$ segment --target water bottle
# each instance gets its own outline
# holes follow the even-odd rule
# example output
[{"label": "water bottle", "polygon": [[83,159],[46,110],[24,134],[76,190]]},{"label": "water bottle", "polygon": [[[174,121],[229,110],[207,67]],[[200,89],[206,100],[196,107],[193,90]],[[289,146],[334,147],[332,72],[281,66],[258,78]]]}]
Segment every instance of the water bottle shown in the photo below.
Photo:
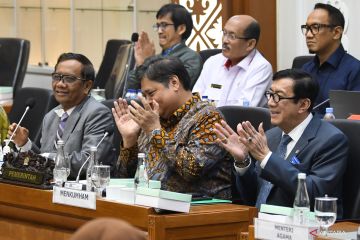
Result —
[{"label": "water bottle", "polygon": [[145,186],[145,169],[144,165],[145,155],[144,153],[138,153],[138,161],[137,170],[135,174],[134,181],[134,185],[136,190],[138,186]]},{"label": "water bottle", "polygon": [[67,161],[65,157],[64,146],[64,141],[62,140],[58,140],[57,143],[57,151],[55,159],[55,166],[53,171],[53,175],[54,181],[56,186],[62,187],[64,182],[66,182],[67,178],[70,173],[70,165],[68,161]]},{"label": "water bottle", "polygon": [[333,113],[333,108],[329,107],[330,108],[326,108],[326,113],[323,118],[325,120],[330,120],[335,119],[335,115]]},{"label": "water bottle", "polygon": [[137,96],[138,98],[142,96],[143,96],[142,93],[141,89],[138,89],[137,92]]},{"label": "water bottle", "polygon": [[95,146],[91,146],[90,149],[90,157],[87,168],[86,173],[86,191],[91,191],[93,190],[93,186],[92,179],[91,180],[93,169],[95,164],[98,165],[97,160],[96,162],[96,157],[97,147]]},{"label": "water bottle", "polygon": [[359,225],[357,232],[357,240],[360,240],[360,227]]},{"label": "water bottle", "polygon": [[310,211],[310,203],[308,194],[306,186],[306,174],[304,173],[299,173],[298,176],[298,181],[297,190],[293,206],[294,210],[293,220],[295,225],[308,225],[308,215]]},{"label": "water bottle", "polygon": [[137,94],[135,89],[128,89],[126,95],[125,94],[125,99],[131,101],[129,100],[133,100],[137,98]]}]

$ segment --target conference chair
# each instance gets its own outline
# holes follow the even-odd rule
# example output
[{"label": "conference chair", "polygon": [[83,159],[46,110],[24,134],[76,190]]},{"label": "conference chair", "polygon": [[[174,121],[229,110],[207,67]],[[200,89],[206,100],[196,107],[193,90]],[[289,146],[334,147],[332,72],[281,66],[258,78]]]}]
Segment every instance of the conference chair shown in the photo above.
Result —
[{"label": "conference chair", "polygon": [[120,47],[125,44],[129,44],[131,42],[128,40],[110,39],[112,40],[108,40],[106,46],[104,55],[96,77],[95,76],[94,88],[98,87],[103,89],[109,79],[116,60],[117,58],[117,54]]},{"label": "conference chair", "polygon": [[42,122],[44,117],[50,110],[58,105],[58,104],[53,95],[52,90],[40,88],[34,88],[28,87],[26,88],[22,88],[18,90],[17,94],[14,99],[13,105],[9,114],[10,123],[18,123],[25,110],[26,106],[28,100],[32,98],[34,102],[33,108],[29,109],[22,122],[21,125],[29,130],[29,138],[38,145],[40,144]]},{"label": "conference chair", "polygon": [[202,60],[204,64],[206,60],[210,57],[219,53],[221,53],[222,50],[220,49],[205,49],[207,50],[203,50],[199,52],[200,55],[202,59]]},{"label": "conference chair", "polygon": [[295,69],[301,69],[304,64],[308,62],[314,58],[314,56],[310,55],[305,55],[303,56],[298,56],[293,59],[292,68]]},{"label": "conference chair", "polygon": [[17,92],[22,86],[26,71],[29,57],[30,47],[30,43],[28,40],[17,38],[0,38],[0,86],[9,86],[13,87],[13,97],[15,98]]},{"label": "conference chair", "polygon": [[[119,156],[120,151],[120,147],[121,139],[122,139],[120,133],[117,128],[114,120],[114,129],[113,146],[113,154],[114,152],[115,156]],[[114,106],[114,101],[117,99],[110,99],[102,101],[102,105],[103,104],[111,110]]]},{"label": "conference chair", "polygon": [[[267,108],[254,107],[234,106],[222,106],[217,109],[223,114],[226,121],[229,125],[236,133],[237,124],[244,121],[248,121],[257,129],[260,123],[263,122],[263,126],[265,131],[271,128],[270,113]],[[237,174],[233,168],[231,175],[232,189],[232,199],[233,203],[247,205],[255,205],[256,189],[250,184],[244,188],[244,182],[242,182]]]},{"label": "conference chair", "polygon": [[343,208],[344,212],[343,217],[345,219],[356,219],[360,220],[360,176],[359,178],[360,170],[360,149],[359,145],[360,139],[360,121],[353,120],[339,119],[329,120],[330,124],[331,123],[343,132],[347,136],[349,145],[349,155],[343,181]]},{"label": "conference chair", "polygon": [[128,65],[130,56],[131,44],[122,44],[118,50],[116,59],[112,70],[109,79],[106,84],[105,87],[105,91],[106,99],[110,99],[117,98],[123,95],[124,88],[128,77],[128,73],[130,69],[132,69],[134,64],[132,62],[129,67]]},{"label": "conference chair", "polygon": [[236,132],[237,124],[244,121],[248,121],[257,129],[260,123],[263,122],[263,126],[265,131],[271,128],[270,113],[268,109],[267,108],[255,107],[233,106],[222,106],[217,109],[223,114],[226,121],[232,129]]}]

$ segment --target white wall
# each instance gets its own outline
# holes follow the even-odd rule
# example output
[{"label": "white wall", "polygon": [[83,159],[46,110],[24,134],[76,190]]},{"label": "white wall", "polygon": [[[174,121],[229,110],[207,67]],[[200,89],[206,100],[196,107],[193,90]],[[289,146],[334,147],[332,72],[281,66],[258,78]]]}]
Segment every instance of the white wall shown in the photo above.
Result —
[{"label": "white wall", "polygon": [[345,14],[346,28],[345,34],[343,37],[343,43],[346,50],[352,55],[357,58],[360,58],[360,32],[357,30],[360,22],[360,16],[358,13],[360,9],[360,1],[356,0],[337,0],[327,1],[321,0],[317,1],[313,0],[277,0],[277,65],[279,70],[291,67],[293,58],[300,55],[309,55],[305,42],[305,39],[301,32],[300,25],[305,24],[308,15],[312,10],[314,6],[317,2],[325,2],[323,3],[331,2],[337,4]]}]

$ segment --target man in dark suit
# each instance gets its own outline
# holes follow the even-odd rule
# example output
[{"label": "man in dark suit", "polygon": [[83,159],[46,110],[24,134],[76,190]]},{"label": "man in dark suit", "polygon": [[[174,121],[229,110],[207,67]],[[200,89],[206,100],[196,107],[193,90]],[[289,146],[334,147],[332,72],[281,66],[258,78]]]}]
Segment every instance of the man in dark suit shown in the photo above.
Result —
[{"label": "man in dark suit", "polygon": [[[341,199],[342,187],[342,178],[345,170],[348,152],[347,140],[344,134],[332,125],[318,118],[311,113],[319,88],[318,83],[308,74],[300,70],[289,69],[277,72],[273,77],[273,83],[269,91],[265,94],[267,98],[271,116],[271,123],[276,126],[265,133],[261,123],[257,130],[248,122],[240,123],[237,128],[238,135],[224,122],[216,125],[219,144],[229,151],[236,160],[235,164],[238,175],[237,182],[240,191],[248,201],[252,199],[247,194],[256,192],[256,206],[260,207],[262,203],[292,207],[297,187],[297,173],[307,173],[306,183],[312,210],[315,198],[327,194],[338,198],[338,215],[342,215]],[[256,190],[250,188],[257,185]]]},{"label": "man in dark suit", "polygon": [[[52,85],[55,98],[60,105],[56,107],[46,114],[43,121],[42,126],[41,146],[36,146],[28,137],[29,130],[23,127],[19,127],[13,139],[16,145],[23,151],[32,150],[37,153],[43,153],[46,157],[54,158],[56,153],[56,141],[61,139],[65,142],[64,151],[69,154],[71,165],[70,178],[74,179],[83,163],[89,155],[91,146],[96,146],[104,134],[105,129],[114,127],[110,110],[104,105],[98,102],[93,98],[89,96],[95,76],[95,72],[92,64],[89,59],[83,55],[74,53],[63,53],[58,59],[52,78]],[[102,144],[98,147],[96,158],[101,162],[105,164],[112,164],[111,160],[115,160],[115,156],[111,156],[112,142],[112,136],[106,138]],[[15,122],[9,127],[8,136],[10,136],[17,126]]]}]

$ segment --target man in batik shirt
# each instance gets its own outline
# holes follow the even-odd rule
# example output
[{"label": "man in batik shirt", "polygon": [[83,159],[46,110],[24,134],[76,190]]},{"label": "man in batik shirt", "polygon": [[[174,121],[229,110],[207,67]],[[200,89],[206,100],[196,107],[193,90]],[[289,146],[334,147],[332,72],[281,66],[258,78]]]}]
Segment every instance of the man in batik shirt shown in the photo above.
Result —
[{"label": "man in batik shirt", "polygon": [[216,135],[213,131],[215,123],[220,122],[222,118],[218,110],[207,102],[202,102],[198,94],[192,94],[190,77],[181,61],[176,58],[155,56],[148,59],[136,70],[136,76],[141,82],[141,89],[144,97],[140,97],[143,107],[133,101],[128,105],[124,99],[120,99],[114,103],[113,114],[118,128],[123,138],[121,153],[118,162],[118,177],[134,177],[137,165],[137,153],[142,152],[146,153],[145,168],[150,179],[161,181],[162,189],[178,192],[184,192],[226,199],[231,199],[231,174],[233,162],[227,153],[215,143]]}]

